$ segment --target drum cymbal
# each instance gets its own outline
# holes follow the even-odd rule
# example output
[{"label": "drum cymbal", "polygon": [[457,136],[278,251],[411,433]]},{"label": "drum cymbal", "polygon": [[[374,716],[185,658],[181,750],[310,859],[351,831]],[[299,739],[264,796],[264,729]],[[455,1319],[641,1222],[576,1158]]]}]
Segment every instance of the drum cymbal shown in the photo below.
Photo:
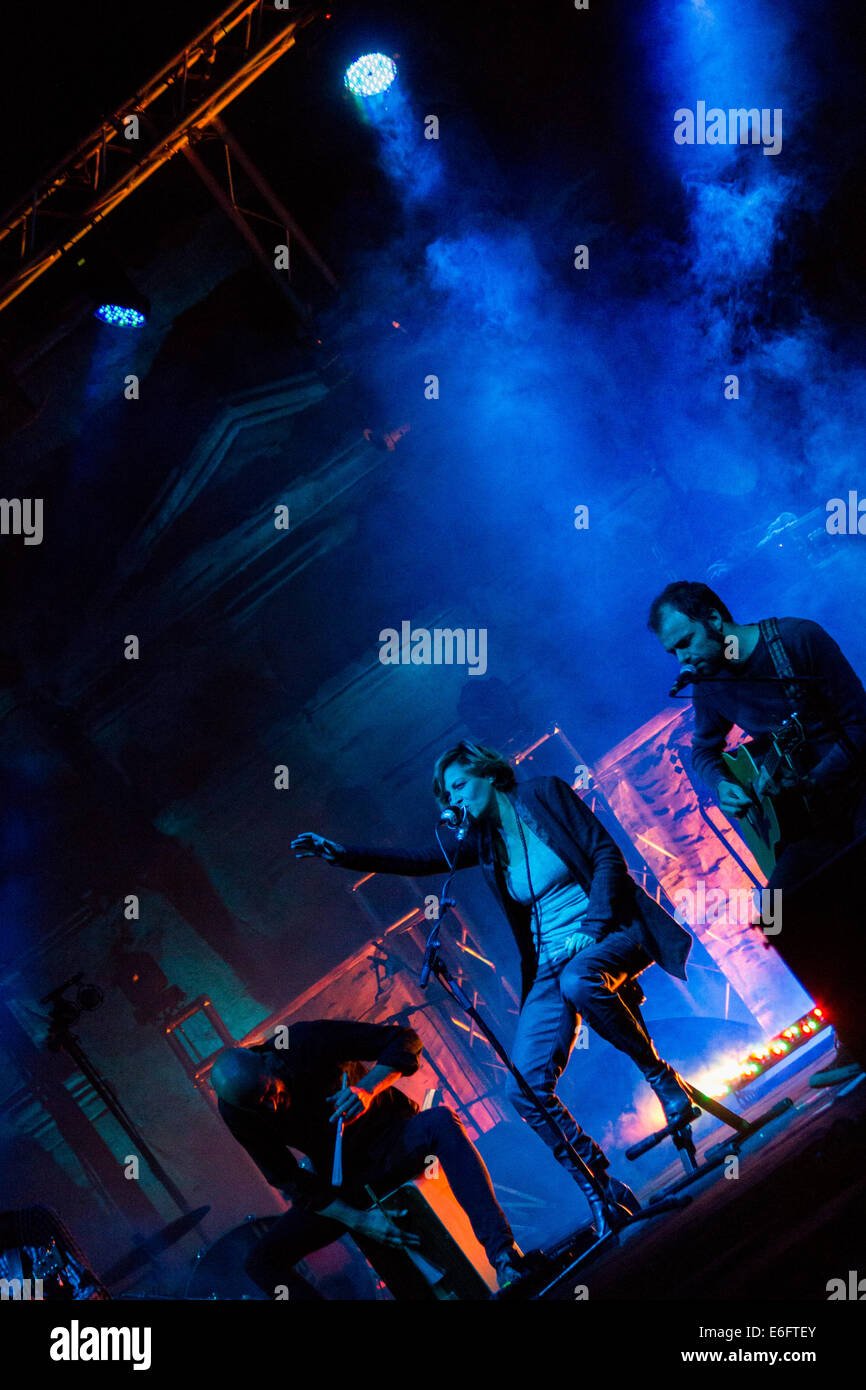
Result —
[{"label": "drum cymbal", "polygon": [[144,1241],[110,1268],[102,1277],[104,1282],[109,1283],[118,1281],[135,1272],[153,1256],[170,1247],[201,1222],[210,1210],[210,1205],[205,1205],[185,1213],[151,1237]]}]

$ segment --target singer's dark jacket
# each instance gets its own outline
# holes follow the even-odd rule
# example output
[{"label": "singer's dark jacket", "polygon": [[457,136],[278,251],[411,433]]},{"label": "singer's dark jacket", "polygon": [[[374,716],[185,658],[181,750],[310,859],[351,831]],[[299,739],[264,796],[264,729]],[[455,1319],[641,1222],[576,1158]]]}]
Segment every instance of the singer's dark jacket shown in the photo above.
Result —
[{"label": "singer's dark jacket", "polygon": [[[630,877],[621,851],[603,826],[567,783],[556,777],[541,777],[522,782],[507,795],[523,820],[564,862],[590,899],[580,930],[599,939],[619,927],[635,926],[648,953],[668,973],[685,980],[685,964],[691,945],[691,936]],[[459,852],[458,869],[480,865],[485,879],[506,915],[518,945],[521,960],[522,994],[524,1001],[537,973],[538,959],[530,906],[518,903],[508,891],[504,873],[495,852],[494,828],[489,819],[471,823],[463,842],[451,835]],[[420,876],[447,871],[448,865],[438,845],[423,849],[374,849],[347,845],[335,860],[338,865],[356,870]]]},{"label": "singer's dark jacket", "polygon": [[[350,1084],[355,1084],[366,1073],[360,1062],[374,1061],[408,1077],[419,1069],[422,1042],[413,1029],[340,1020],[324,1020],[294,1023],[288,1030],[288,1047],[277,1049],[275,1036],[249,1049],[254,1052],[276,1052],[280,1059],[280,1075],[286,1082],[292,1099],[286,1112],[252,1112],[219,1099],[219,1111],[232,1133],[254,1160],[269,1183],[289,1194],[294,1205],[317,1211],[339,1196],[352,1203],[352,1178],[367,1169],[366,1155],[393,1125],[417,1112],[416,1103],[394,1086],[376,1096],[365,1114],[345,1127],[343,1151],[346,1192],[330,1185],[337,1127],[330,1120],[334,1105],[326,1099],[340,1090],[343,1069],[348,1071]],[[300,1167],[289,1147],[307,1156],[315,1166],[314,1174]]]}]

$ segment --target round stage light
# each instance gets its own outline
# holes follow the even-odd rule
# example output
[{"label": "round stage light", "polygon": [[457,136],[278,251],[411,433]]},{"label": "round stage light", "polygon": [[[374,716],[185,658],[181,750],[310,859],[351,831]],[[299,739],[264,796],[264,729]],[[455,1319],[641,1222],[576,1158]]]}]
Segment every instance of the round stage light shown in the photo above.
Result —
[{"label": "round stage light", "polygon": [[111,326],[128,327],[137,327],[146,323],[146,314],[140,310],[132,307],[127,307],[114,303],[101,303],[95,311],[95,316],[105,323]]},{"label": "round stage light", "polygon": [[380,53],[363,55],[350,65],[345,74],[344,81],[347,88],[355,95],[365,98],[382,93],[388,89],[396,78],[396,65],[392,59]]}]

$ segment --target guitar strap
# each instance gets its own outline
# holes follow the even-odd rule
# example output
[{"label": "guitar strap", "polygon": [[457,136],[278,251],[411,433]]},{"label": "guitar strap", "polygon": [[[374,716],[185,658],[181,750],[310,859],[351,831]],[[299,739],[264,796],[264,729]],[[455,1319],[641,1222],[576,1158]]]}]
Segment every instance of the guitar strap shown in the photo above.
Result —
[{"label": "guitar strap", "polygon": [[[776,675],[784,681],[784,689],[792,715],[803,714],[810,698],[808,690],[797,680],[788,655],[781,638],[777,619],[774,617],[760,621],[759,629],[767,644]],[[788,756],[794,767],[801,776],[805,773],[802,750],[797,750]]]},{"label": "guitar strap", "polygon": [[[825,693],[812,691],[796,678],[779,632],[777,618],[770,618],[759,622],[760,631],[766,642],[776,674],[785,682],[784,689],[793,713],[804,714],[810,706],[813,714],[826,719],[830,728],[838,729],[840,740],[846,748],[851,762],[856,770],[858,763],[863,766],[862,754],[858,757],[830,708]],[[814,824],[821,822],[830,823],[835,813],[826,796],[822,797],[817,791],[813,791],[810,798],[809,809]],[[793,755],[792,762],[802,771],[801,763],[802,753],[798,750]]]},{"label": "guitar strap", "polygon": [[762,619],[758,627],[767,645],[776,674],[785,681],[784,690],[791,707],[792,714],[798,712],[802,707],[806,699],[803,686],[798,683],[780,635],[777,618]]}]

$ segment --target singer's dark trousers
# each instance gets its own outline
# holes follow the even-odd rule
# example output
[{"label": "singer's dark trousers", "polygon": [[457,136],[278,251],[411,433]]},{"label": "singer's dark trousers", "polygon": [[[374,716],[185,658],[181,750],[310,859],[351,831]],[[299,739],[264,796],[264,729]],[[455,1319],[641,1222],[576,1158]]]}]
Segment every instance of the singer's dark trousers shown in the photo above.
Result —
[{"label": "singer's dark trousers", "polygon": [[[599,1175],[609,1166],[602,1149],[581,1127],[556,1095],[556,1088],[577,1039],[583,1017],[595,1032],[630,1057],[644,1074],[659,1066],[659,1057],[645,1029],[616,991],[653,962],[634,932],[626,928],[614,932],[560,964],[542,963],[521,1010],[511,1058],[584,1162]],[[523,1119],[534,1129],[564,1167],[574,1175],[574,1165],[563,1146],[545,1122],[542,1111],[522,1094],[513,1078],[509,1076],[508,1097]]]},{"label": "singer's dark trousers", "polygon": [[[467,1215],[477,1238],[484,1248],[491,1263],[515,1242],[510,1226],[495,1196],[488,1170],[457,1115],[443,1105],[395,1121],[394,1126],[381,1133],[367,1155],[368,1164],[362,1172],[352,1174],[345,1200],[351,1205],[367,1208],[372,1202],[363,1196],[367,1182],[380,1197],[406,1181],[426,1171],[428,1158],[438,1157],[456,1199]],[[394,1265],[395,1251],[351,1232],[340,1222],[298,1206],[279,1219],[246,1261],[246,1274],[273,1299],[278,1286],[286,1286],[290,1299],[316,1299],[322,1297],[293,1268],[304,1257],[349,1234],[387,1284],[390,1265]],[[405,1283],[404,1260],[400,1259],[401,1283]],[[428,1296],[426,1286],[422,1289],[419,1280],[419,1298]]]}]

